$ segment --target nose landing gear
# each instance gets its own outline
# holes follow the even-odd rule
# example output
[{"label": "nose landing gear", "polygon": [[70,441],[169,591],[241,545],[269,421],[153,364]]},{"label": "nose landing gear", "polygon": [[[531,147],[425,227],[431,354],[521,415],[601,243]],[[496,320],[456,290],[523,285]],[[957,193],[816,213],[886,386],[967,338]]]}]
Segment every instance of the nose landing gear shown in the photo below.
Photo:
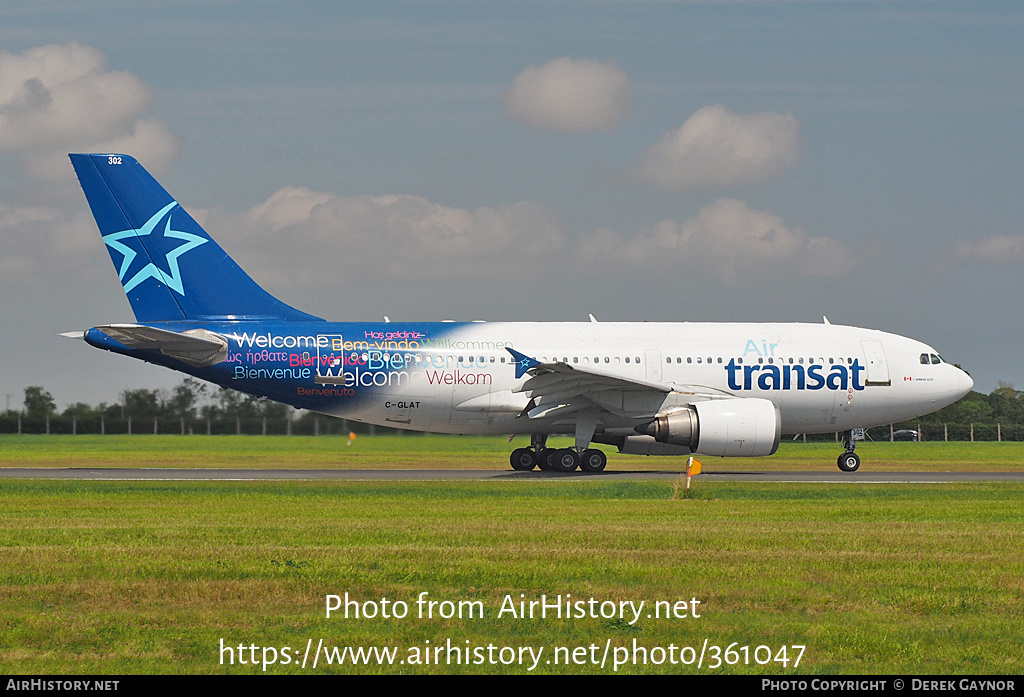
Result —
[{"label": "nose landing gear", "polygon": [[[857,438],[855,438],[855,432],[852,430],[844,434],[843,441],[845,452],[838,457],[837,464],[839,469],[844,472],[856,472],[860,465],[860,458],[854,451],[856,446]],[[862,437],[863,429],[857,429]]]},{"label": "nose landing gear", "polygon": [[846,452],[839,456],[837,463],[840,470],[846,472],[854,472],[860,467],[860,459],[858,455],[851,450]]}]

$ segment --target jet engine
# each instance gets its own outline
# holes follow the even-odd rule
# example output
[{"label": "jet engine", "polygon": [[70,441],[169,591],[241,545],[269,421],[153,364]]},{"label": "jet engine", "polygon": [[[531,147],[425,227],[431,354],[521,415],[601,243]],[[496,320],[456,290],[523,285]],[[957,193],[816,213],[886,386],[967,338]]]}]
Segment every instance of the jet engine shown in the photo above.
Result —
[{"label": "jet engine", "polygon": [[745,398],[704,401],[692,404],[683,410],[657,417],[652,422],[635,428],[638,433],[651,436],[659,443],[681,446],[691,451],[713,456],[734,457],[739,456],[754,457],[771,455],[778,449],[781,436],[781,418],[778,406],[766,399]]}]

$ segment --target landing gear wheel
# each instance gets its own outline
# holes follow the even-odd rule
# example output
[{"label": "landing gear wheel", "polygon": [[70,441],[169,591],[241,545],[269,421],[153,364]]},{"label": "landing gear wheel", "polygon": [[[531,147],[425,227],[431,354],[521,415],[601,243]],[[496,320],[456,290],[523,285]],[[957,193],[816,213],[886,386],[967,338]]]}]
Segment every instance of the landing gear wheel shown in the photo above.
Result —
[{"label": "landing gear wheel", "polygon": [[554,455],[549,457],[548,463],[553,471],[565,473],[573,472],[580,464],[580,456],[574,449],[563,449],[554,451]]},{"label": "landing gear wheel", "polygon": [[553,449],[543,448],[536,455],[536,462],[539,469],[543,471],[554,471],[553,457],[558,451]]},{"label": "landing gear wheel", "polygon": [[604,452],[598,449],[588,449],[583,452],[580,464],[581,471],[592,473],[600,472],[605,469],[607,462],[607,457]]},{"label": "landing gear wheel", "polygon": [[510,457],[510,462],[513,469],[517,471],[529,471],[533,470],[536,464],[536,455],[533,450],[526,448],[520,448],[513,451]]},{"label": "landing gear wheel", "polygon": [[844,452],[838,459],[837,463],[840,470],[846,472],[856,472],[860,465],[860,457],[853,452]]}]

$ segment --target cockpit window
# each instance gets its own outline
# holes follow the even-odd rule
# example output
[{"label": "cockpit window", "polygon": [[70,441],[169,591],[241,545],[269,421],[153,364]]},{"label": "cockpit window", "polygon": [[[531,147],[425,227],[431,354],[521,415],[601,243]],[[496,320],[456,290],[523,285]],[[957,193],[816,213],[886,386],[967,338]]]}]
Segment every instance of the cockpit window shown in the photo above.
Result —
[{"label": "cockpit window", "polygon": [[920,356],[920,363],[923,365],[928,365],[930,361],[929,362],[929,357],[927,353],[922,353]]},{"label": "cockpit window", "polygon": [[939,356],[935,354],[930,354],[931,364],[936,365],[941,363],[941,360]]}]

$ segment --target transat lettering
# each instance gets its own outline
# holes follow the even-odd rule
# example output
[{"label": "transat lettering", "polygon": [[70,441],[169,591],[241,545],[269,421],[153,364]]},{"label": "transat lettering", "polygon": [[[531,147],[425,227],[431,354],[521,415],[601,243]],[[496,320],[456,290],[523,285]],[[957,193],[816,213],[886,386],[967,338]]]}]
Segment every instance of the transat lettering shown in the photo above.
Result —
[{"label": "transat lettering", "polygon": [[861,380],[861,374],[865,369],[856,358],[851,365],[834,364],[828,367],[820,364],[811,364],[806,366],[799,364],[789,364],[779,365],[771,364],[737,365],[734,358],[724,367],[728,375],[729,388],[736,391],[758,389],[767,391],[790,390],[818,390],[822,389],[837,390],[864,390],[864,385]]}]

